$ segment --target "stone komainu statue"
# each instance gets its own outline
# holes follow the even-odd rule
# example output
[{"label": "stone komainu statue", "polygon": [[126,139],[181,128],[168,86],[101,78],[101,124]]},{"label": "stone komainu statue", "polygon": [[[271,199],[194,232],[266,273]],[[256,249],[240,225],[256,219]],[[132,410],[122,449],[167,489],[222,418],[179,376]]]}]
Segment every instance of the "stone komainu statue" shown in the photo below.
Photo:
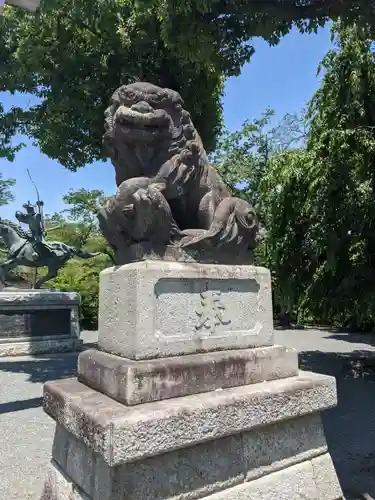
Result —
[{"label": "stone komainu statue", "polygon": [[210,164],[198,133],[195,128],[180,96],[177,92],[147,83],[137,82],[119,88],[113,95],[110,105],[105,114],[105,126],[104,145],[116,170],[117,193],[107,202],[98,215],[102,232],[115,252],[117,262],[121,264],[127,262],[126,251],[135,245],[160,254],[166,248],[174,247],[187,254],[197,252],[220,256],[213,261],[246,262],[252,259],[252,251],[256,243],[258,228],[257,218],[253,208],[243,200],[233,197],[214,167]]}]

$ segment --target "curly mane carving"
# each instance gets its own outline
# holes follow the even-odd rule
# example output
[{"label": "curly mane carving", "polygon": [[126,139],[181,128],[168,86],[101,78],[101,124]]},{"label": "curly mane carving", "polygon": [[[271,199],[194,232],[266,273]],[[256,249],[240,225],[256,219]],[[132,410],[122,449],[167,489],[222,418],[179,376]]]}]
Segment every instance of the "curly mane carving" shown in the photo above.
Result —
[{"label": "curly mane carving", "polygon": [[121,87],[113,94],[110,105],[105,114],[105,133],[103,142],[115,168],[118,190],[110,205],[103,209],[99,216],[102,232],[115,251],[128,248],[135,244],[146,244],[151,248],[172,245],[188,249],[194,247],[211,251],[219,249],[221,254],[227,254],[227,261],[250,260],[251,251],[255,246],[258,224],[254,210],[248,203],[233,197],[216,170],[209,163],[201,139],[179,94],[173,90],[161,88],[146,82],[138,82]]},{"label": "curly mane carving", "polygon": [[163,164],[173,158],[175,162],[183,163],[194,154],[194,160],[204,165],[209,163],[200,137],[191,120],[190,113],[183,108],[184,104],[180,95],[175,91],[168,89],[163,89],[148,83],[138,82],[121,87],[113,94],[110,105],[105,112],[105,127],[106,131],[103,138],[104,147],[111,159],[116,171],[116,182],[118,186],[124,181],[133,177],[145,176],[152,177],[156,175]]}]

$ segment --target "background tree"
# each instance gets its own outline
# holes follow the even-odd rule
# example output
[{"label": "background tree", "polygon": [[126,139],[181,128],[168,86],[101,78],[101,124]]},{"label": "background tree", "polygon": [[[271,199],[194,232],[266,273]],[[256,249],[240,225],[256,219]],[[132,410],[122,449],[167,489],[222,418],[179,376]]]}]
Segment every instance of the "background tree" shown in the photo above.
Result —
[{"label": "background tree", "polygon": [[309,103],[305,120],[300,123],[302,143],[297,140],[294,145],[274,138],[285,136],[288,126],[266,131],[270,124],[260,121],[259,130],[255,122],[249,124],[223,142],[224,157],[219,162],[219,167],[230,185],[236,189],[241,186],[240,194],[254,201],[258,200],[258,210],[262,223],[266,228],[266,235],[258,251],[258,263],[265,263],[272,271],[277,304],[296,319],[311,320],[318,323],[367,329],[374,326],[375,310],[373,299],[375,278],[375,59],[373,48],[372,26],[357,25],[349,26],[342,22],[334,23],[332,30],[333,49],[329,51],[319,68],[323,75],[320,87]]},{"label": "background tree", "polygon": [[311,155],[303,148],[285,150],[271,156],[267,170],[260,183],[260,204],[262,221],[266,229],[265,237],[260,248],[260,254],[265,266],[271,269],[273,280],[273,288],[276,310],[289,321],[293,319],[297,321],[307,318],[303,316],[303,300],[309,281],[312,277],[311,262],[311,256],[306,245],[310,241],[306,234],[311,222],[310,217],[309,185],[306,173],[312,161]]},{"label": "background tree", "polygon": [[[12,190],[12,189],[16,182],[14,179],[4,179],[2,174],[0,172],[0,206],[6,205],[14,200],[14,196]],[[3,241],[0,238],[0,261],[4,261],[6,254],[6,249]],[[0,150],[1,152],[1,145]],[[0,141],[1,143],[1,138]]]},{"label": "background tree", "polygon": [[272,257],[269,263],[275,274],[276,289],[284,300],[289,311],[321,324],[331,324],[359,329],[367,329],[373,326],[375,313],[373,302],[375,266],[374,256],[375,232],[375,114],[374,110],[375,70],[371,28],[356,25],[348,26],[339,21],[332,26],[334,49],[329,51],[318,69],[323,72],[323,78],[319,89],[310,101],[306,118],[309,123],[306,151],[296,151],[273,158],[262,186],[262,203],[266,212],[267,244]]},{"label": "background tree", "polygon": [[[324,72],[321,86],[310,102],[308,114],[311,124],[307,145],[313,159],[309,171],[310,222],[306,237],[310,242],[311,255],[314,266],[314,274],[306,289],[306,304],[310,311],[323,320],[354,327],[366,327],[374,321],[375,306],[372,297],[374,292],[375,264],[374,255],[375,239],[375,56],[372,49],[373,39],[371,27],[355,25],[348,26],[339,21],[332,27],[332,39],[336,47],[329,51],[319,67]],[[322,295],[322,290],[330,290]]]},{"label": "background tree", "polygon": [[[13,161],[17,152],[23,147],[23,142],[16,145],[12,144],[12,139],[16,134],[18,129],[18,125],[19,111],[14,109],[5,113],[4,107],[2,103],[0,103],[0,157],[9,161]],[[1,67],[1,51],[0,53],[0,69]]]},{"label": "background tree", "polygon": [[17,133],[31,137],[46,155],[57,160],[67,168],[74,170],[86,164],[102,158],[103,113],[114,90],[121,84],[126,84],[138,79],[151,81],[157,84],[177,90],[181,93],[207,148],[212,148],[215,143],[215,135],[221,124],[221,111],[222,73],[209,62],[185,61],[165,47],[160,31],[160,22],[153,8],[140,12],[135,11],[133,0],[91,0],[46,0],[38,14],[31,14],[15,9],[6,8],[0,20],[0,91],[30,93],[33,104],[28,109],[17,107],[7,111],[0,107],[0,138],[0,147],[11,160],[13,152],[9,147],[10,138]]},{"label": "background tree", "polygon": [[14,179],[5,179],[3,178],[3,174],[0,173],[0,206],[3,206],[13,201],[14,200],[14,196],[12,190],[12,189],[16,182]]},{"label": "background tree", "polygon": [[267,109],[259,119],[245,122],[239,131],[232,132],[224,128],[218,140],[218,150],[210,156],[226,182],[236,195],[244,198],[256,207],[261,225],[265,231],[256,251],[256,263],[270,268],[272,272],[275,310],[277,314],[294,311],[300,297],[300,280],[299,267],[294,259],[300,256],[295,240],[300,231],[295,217],[297,208],[296,194],[295,164],[304,164],[306,152],[302,149],[308,132],[303,114],[286,114],[281,121],[275,123],[273,110]]},{"label": "background tree", "polygon": [[259,1],[233,0],[220,1],[214,0],[137,0],[140,11],[146,11],[152,6],[157,9],[161,23],[163,38],[167,46],[174,52],[186,59],[205,61],[209,60],[229,74],[239,74],[242,65],[249,60],[254,50],[250,38],[261,36],[273,46],[295,26],[301,32],[315,32],[329,20],[337,20],[339,17],[347,22],[370,23],[375,29],[375,14],[373,2],[366,0],[347,0],[343,3],[332,0],[322,0],[318,2],[302,2],[295,0],[284,2],[277,0]]},{"label": "background tree", "polygon": [[260,201],[260,184],[268,168],[270,159],[276,154],[298,144],[306,138],[307,131],[303,118],[296,113],[292,114],[286,114],[280,121],[275,124],[274,113],[273,109],[266,109],[259,119],[245,121],[238,131],[231,131],[224,127],[218,137],[216,150],[210,157],[211,161],[215,164],[228,185],[236,195],[244,198],[257,207]]}]

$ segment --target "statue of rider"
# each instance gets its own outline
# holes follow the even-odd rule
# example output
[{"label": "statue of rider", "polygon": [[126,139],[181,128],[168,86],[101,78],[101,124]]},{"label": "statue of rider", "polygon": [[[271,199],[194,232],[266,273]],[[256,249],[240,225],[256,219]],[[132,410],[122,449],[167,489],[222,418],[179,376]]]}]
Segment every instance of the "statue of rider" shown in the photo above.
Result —
[{"label": "statue of rider", "polygon": [[[40,211],[37,213],[35,210],[35,206],[28,201],[27,203],[23,205],[25,212],[21,212],[17,211],[15,215],[18,221],[21,223],[27,224],[31,233],[29,239],[32,244],[35,252],[35,257],[39,256],[37,255],[43,256],[50,251],[49,246],[44,237],[43,217]],[[39,202],[38,206],[42,206],[43,202]]]}]

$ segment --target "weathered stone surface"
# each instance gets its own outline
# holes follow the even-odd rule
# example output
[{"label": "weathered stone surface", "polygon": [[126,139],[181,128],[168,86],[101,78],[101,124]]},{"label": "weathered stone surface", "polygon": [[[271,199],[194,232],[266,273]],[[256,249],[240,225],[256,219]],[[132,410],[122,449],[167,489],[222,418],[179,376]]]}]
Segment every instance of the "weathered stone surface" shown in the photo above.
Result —
[{"label": "weathered stone surface", "polygon": [[87,387],[75,380],[65,380],[47,383],[44,387],[44,410],[60,424],[66,427],[73,435],[102,456],[107,463],[113,466],[161,454],[241,432],[324,410],[337,404],[335,378],[305,372],[301,372],[299,376],[286,379],[256,384],[207,393],[129,407],[123,405]]},{"label": "weathered stone surface", "polygon": [[336,473],[335,468],[330,455],[326,454],[311,460],[313,471],[314,479],[318,489],[318,495],[317,500],[338,499],[343,499],[340,485]]},{"label": "weathered stone surface", "polygon": [[66,306],[80,305],[80,295],[74,292],[61,292],[46,290],[24,290],[20,289],[20,290],[10,292],[6,291],[2,291],[0,294],[0,310],[15,308],[36,307],[42,307],[56,305],[66,308]]},{"label": "weathered stone surface", "polygon": [[40,500],[90,500],[92,499],[82,492],[67,476],[54,461],[49,466],[46,480]]},{"label": "weathered stone surface", "polygon": [[[132,463],[111,468],[103,459],[61,426],[57,424],[53,448],[53,458],[75,484],[94,500],[168,500],[195,500],[231,487],[272,473],[326,453],[327,449],[321,421],[319,415],[313,414],[230,436]],[[335,473],[328,455],[324,455],[324,461],[327,465],[325,476],[315,477],[321,491],[328,493],[325,498],[329,498],[329,492],[325,485],[329,483],[335,490]],[[318,473],[323,464],[319,460]]]},{"label": "weathered stone surface", "polygon": [[0,356],[13,356],[31,354],[40,354],[52,352],[65,352],[79,350],[82,344],[80,339],[79,312],[80,297],[78,293],[58,292],[47,290],[10,290],[0,292],[0,317],[1,321],[0,336]]},{"label": "weathered stone surface", "polygon": [[74,338],[79,339],[80,337],[80,314],[79,307],[75,306],[71,308],[71,336]]},{"label": "weathered stone surface", "polygon": [[80,331],[79,318],[79,310],[80,296],[76,293],[55,292],[46,290],[17,290],[0,292],[0,356],[7,356],[31,354],[39,354],[53,352],[64,352],[78,350],[83,343],[79,340]]},{"label": "weathered stone surface", "polygon": [[[211,495],[208,500],[303,500],[343,500],[342,492],[335,473],[331,480],[337,486],[324,497],[325,492],[320,489],[320,484],[316,482],[316,475],[325,475],[328,473],[321,467],[322,461],[320,461],[318,466],[314,469],[311,461],[307,461],[263,477],[236,487]],[[325,460],[331,461],[329,454]]]},{"label": "weathered stone surface", "polygon": [[98,346],[101,350],[131,359],[146,359],[218,350],[235,349],[273,345],[273,326],[270,273],[267,269],[251,266],[233,266],[155,261],[145,261],[103,270],[100,279],[99,334]]},{"label": "weathered stone surface", "polygon": [[70,479],[92,498],[96,500],[141,500],[151,499],[155,500],[170,499],[191,500],[205,496],[243,482],[244,478],[241,441],[241,435],[232,436],[208,442],[194,447],[176,451],[141,461],[112,468],[105,463],[102,458],[73,437],[70,433],[58,426],[55,437],[55,442],[53,458],[67,473]]},{"label": "weathered stone surface", "polygon": [[58,425],[56,427],[52,451],[52,457],[55,464],[69,476],[69,481],[75,484],[93,499],[98,500],[112,500],[116,497],[115,492],[117,488],[115,473],[117,469],[109,467],[98,454],[95,453],[82,442],[78,440],[62,426]]},{"label": "weathered stone surface", "polygon": [[255,429],[251,432],[243,433],[243,442],[244,470],[246,470],[246,482],[291,466],[327,452],[327,445],[325,437],[323,425],[319,414],[313,414],[298,418],[281,422],[257,429]]},{"label": "weathered stone surface", "polygon": [[55,337],[48,337],[48,338],[28,340],[26,342],[25,340],[17,342],[4,342],[0,338],[0,357],[7,357],[29,355],[54,353],[63,352],[73,352],[80,351],[84,342],[77,338],[71,337],[67,338]]},{"label": "weathered stone surface", "polygon": [[[200,468],[200,461],[191,470],[189,461],[184,461],[183,452],[178,452],[181,460],[176,464],[172,457],[161,457],[162,463],[158,466],[156,459],[149,459],[141,463],[129,464],[112,470],[104,464],[97,464],[93,473],[91,494],[87,494],[62,471],[55,461],[52,462],[41,500],[197,500],[201,498],[214,500],[344,500],[329,453],[310,461],[306,461],[248,482],[240,481],[240,471],[238,477],[239,483],[216,483],[209,485],[205,473],[209,467]],[[96,482],[93,476],[99,474],[104,466],[112,475],[110,482],[102,482],[108,489],[96,490]],[[221,458],[227,463],[225,456],[219,456],[215,475],[220,479]],[[331,486],[329,490],[322,486],[320,478],[326,478]],[[178,470],[169,467],[178,465]],[[199,484],[205,485],[199,489]]]},{"label": "weathered stone surface", "polygon": [[298,375],[298,357],[296,351],[280,346],[228,351],[223,351],[151,360],[134,361],[95,350],[89,350],[81,353],[78,359],[78,377],[79,381],[103,393],[124,404],[131,405],[155,401],[227,388],[290,377]]},{"label": "weathered stone surface", "polygon": [[105,113],[105,131],[103,142],[115,168],[117,191],[98,212],[99,226],[104,236],[114,251],[115,263],[123,263],[121,257],[131,245],[146,242],[151,248],[170,245],[189,248],[218,250],[227,257],[226,264],[243,264],[253,258],[252,250],[256,247],[259,224],[254,208],[245,200],[233,196],[216,169],[210,163],[201,140],[187,111],[183,109],[183,102],[180,95],[171,89],[162,88],[147,82],[136,82],[121,87],[116,90]]}]

